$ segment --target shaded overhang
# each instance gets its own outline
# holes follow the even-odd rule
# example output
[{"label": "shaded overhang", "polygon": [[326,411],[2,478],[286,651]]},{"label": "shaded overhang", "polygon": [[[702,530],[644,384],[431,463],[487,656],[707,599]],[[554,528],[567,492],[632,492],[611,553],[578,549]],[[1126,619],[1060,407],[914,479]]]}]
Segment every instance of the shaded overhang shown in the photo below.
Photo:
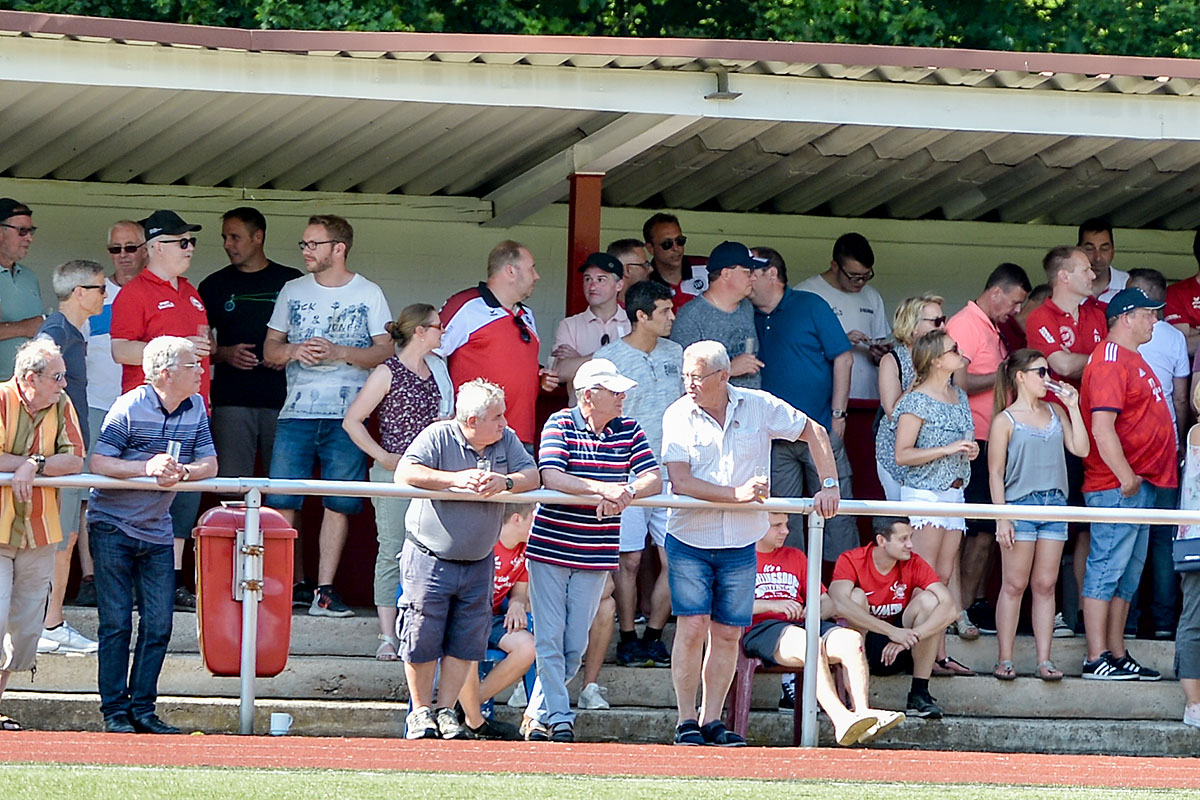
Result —
[{"label": "shaded overhang", "polygon": [[354,32],[258,31],[0,11],[0,176],[16,178],[481,199],[491,207],[485,225],[506,227],[565,197],[570,174],[602,173],[605,206],[690,210],[1075,224],[1092,215],[1109,215],[1118,227],[1192,228],[1200,222],[1200,61],[777,42]]}]

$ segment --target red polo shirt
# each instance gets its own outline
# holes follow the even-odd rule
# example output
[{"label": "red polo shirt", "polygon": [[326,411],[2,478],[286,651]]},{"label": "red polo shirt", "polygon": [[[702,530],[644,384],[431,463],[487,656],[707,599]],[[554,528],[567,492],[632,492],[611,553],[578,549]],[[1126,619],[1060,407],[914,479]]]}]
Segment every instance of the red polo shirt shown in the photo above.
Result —
[{"label": "red polo shirt", "polygon": [[1200,327],[1200,283],[1196,275],[1177,282],[1169,287],[1166,292],[1164,317],[1165,321],[1173,325],[1184,323],[1193,327]]},{"label": "red polo shirt", "polygon": [[[1055,304],[1051,298],[1047,298],[1042,305],[1030,313],[1026,321],[1026,331],[1029,347],[1036,349],[1048,357],[1053,353],[1062,352],[1089,356],[1107,336],[1106,311],[1092,298],[1086,298],[1078,308],[1078,320]],[[1057,377],[1079,387],[1081,381],[1060,376],[1055,373]]]},{"label": "red polo shirt", "polygon": [[[196,289],[182,276],[178,278],[178,288],[154,274],[149,269],[145,269],[123,287],[112,305],[111,338],[147,342],[159,336],[168,335],[184,337],[197,336],[200,327],[209,325],[205,307]],[[145,383],[145,375],[140,365],[122,365],[122,393],[127,392]],[[206,407],[211,408],[209,398],[211,367],[209,358],[204,358],[200,392],[205,401]]]}]

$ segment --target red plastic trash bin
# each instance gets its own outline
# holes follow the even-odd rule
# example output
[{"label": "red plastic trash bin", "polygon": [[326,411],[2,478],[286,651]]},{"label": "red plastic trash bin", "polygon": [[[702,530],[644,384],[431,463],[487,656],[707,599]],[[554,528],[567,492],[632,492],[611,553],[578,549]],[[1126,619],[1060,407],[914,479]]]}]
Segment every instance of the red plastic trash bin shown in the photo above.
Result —
[{"label": "red plastic trash bin", "polygon": [[[243,576],[237,571],[239,535],[245,528],[245,507],[240,504],[223,504],[207,511],[201,516],[196,530],[197,592],[197,619],[200,649],[206,666],[215,676],[236,676],[240,674],[242,603],[235,598],[235,587]],[[298,534],[277,511],[264,507],[260,509],[260,525],[263,541],[263,590],[258,612],[256,673],[258,677],[273,677],[286,667],[290,641],[292,609],[293,541]]]}]

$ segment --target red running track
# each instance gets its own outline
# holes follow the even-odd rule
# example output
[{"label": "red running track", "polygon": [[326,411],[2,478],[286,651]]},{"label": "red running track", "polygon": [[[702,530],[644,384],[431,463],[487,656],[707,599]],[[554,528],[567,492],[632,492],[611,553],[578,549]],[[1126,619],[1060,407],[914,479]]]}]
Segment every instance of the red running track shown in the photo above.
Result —
[{"label": "red running track", "polygon": [[0,761],[17,762],[187,766],[351,769],[457,772],[510,772],[567,774],[886,781],[912,781],[915,776],[938,776],[929,782],[1190,789],[1200,787],[1200,758],[1148,758],[866,749],[819,749],[807,751],[788,748],[701,749],[654,745],[409,741],[404,740],[283,737],[114,735],[97,733],[28,731],[0,735],[6,750]]}]

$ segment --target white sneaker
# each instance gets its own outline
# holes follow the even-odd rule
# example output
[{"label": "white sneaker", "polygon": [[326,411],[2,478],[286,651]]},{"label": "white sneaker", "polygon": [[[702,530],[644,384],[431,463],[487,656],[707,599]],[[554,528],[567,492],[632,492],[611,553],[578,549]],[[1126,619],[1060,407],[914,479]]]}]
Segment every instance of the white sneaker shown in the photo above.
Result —
[{"label": "white sneaker", "polygon": [[523,680],[516,684],[507,701],[507,705],[512,708],[525,708],[528,704],[528,700]]},{"label": "white sneaker", "polygon": [[607,695],[607,688],[593,682],[586,685],[580,693],[577,703],[578,708],[590,710],[605,710],[610,709],[610,705],[603,695]]},{"label": "white sneaker", "polygon": [[1186,705],[1182,721],[1185,725],[1200,728],[1200,704]]},{"label": "white sneaker", "polygon": [[49,639],[44,636],[40,636],[38,641],[37,650],[37,654],[44,654],[57,652],[59,650],[59,646],[58,642],[52,639]]},{"label": "white sneaker", "polygon": [[[64,621],[58,628],[43,630],[39,643],[39,652],[75,653],[90,654],[98,651],[98,643],[86,637],[68,623]],[[42,642],[53,642],[57,645],[55,649],[44,651],[40,648]]]}]

